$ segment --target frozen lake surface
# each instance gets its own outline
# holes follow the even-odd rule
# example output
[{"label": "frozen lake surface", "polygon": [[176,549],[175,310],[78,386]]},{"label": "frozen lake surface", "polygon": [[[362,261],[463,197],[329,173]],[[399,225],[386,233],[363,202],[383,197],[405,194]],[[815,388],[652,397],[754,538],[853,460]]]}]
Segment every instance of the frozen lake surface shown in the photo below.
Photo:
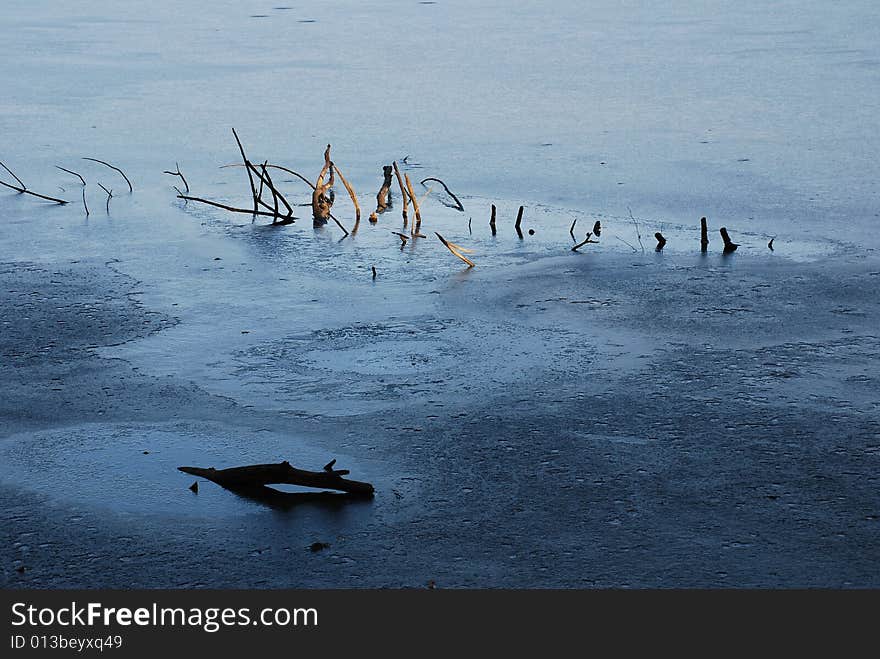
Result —
[{"label": "frozen lake surface", "polygon": [[[421,587],[433,580],[439,587],[878,586],[880,407],[880,266],[878,234],[880,19],[872,3],[702,3],[673,2],[661,9],[614,2],[556,4],[375,2],[280,6],[255,2],[218,2],[202,13],[184,3],[12,2],[4,4],[0,159],[36,191],[72,201],[52,206],[4,188],[0,195],[0,297],[4,398],[0,404],[0,582],[9,587]],[[194,194],[239,206],[250,204],[247,177],[238,167],[234,126],[254,161],[279,163],[316,178],[325,144],[359,194],[365,220],[347,239],[334,224],[314,230],[307,207],[297,207],[298,222],[282,228],[177,198],[167,171],[179,164]],[[271,508],[203,482],[197,496],[177,465],[222,466],[285,460],[314,470],[332,458],[378,488],[372,503]],[[461,198],[466,211],[456,212],[436,185],[423,203],[423,238],[400,247],[400,204],[368,224],[384,166],[394,159],[414,181],[439,176]],[[470,271],[436,240],[434,230],[475,252]],[[333,212],[351,230],[354,209],[339,185]],[[571,253],[573,220],[578,241],[600,220],[601,241]],[[278,177],[290,200],[309,200],[304,183]],[[97,157],[123,167],[135,186],[131,195],[119,174],[81,157]],[[721,255],[721,225],[742,245],[733,256]],[[699,253],[699,217],[709,217],[710,252]],[[85,214],[78,180],[55,165],[82,173],[90,215]],[[522,240],[512,227],[519,205],[525,206]],[[498,206],[498,235],[488,225],[491,204]],[[669,240],[662,253],[654,252],[656,230]],[[108,212],[99,182],[113,190]]]}]

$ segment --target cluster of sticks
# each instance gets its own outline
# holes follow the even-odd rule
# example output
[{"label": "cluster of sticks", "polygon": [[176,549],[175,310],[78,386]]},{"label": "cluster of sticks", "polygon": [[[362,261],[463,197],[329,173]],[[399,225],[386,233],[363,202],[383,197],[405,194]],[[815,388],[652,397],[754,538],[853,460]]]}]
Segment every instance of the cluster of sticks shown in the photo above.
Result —
[{"label": "cluster of sticks", "polygon": [[[67,205],[70,201],[35,192],[29,189],[13,171],[1,161],[0,165],[17,183],[13,184],[0,180],[0,185],[14,190],[20,194],[28,195],[60,205]],[[85,178],[77,172],[67,168],[56,165],[55,168],[79,178],[82,188],[82,202],[86,217],[90,214],[86,199],[86,190],[87,184]],[[133,192],[133,186],[123,170],[105,161],[89,157],[84,157],[81,159],[103,165],[119,173],[125,180],[129,188],[130,193]],[[110,201],[113,196],[113,191],[98,181],[97,185],[107,194],[105,207],[108,215],[110,211]],[[61,187],[62,192],[66,191]]]}]

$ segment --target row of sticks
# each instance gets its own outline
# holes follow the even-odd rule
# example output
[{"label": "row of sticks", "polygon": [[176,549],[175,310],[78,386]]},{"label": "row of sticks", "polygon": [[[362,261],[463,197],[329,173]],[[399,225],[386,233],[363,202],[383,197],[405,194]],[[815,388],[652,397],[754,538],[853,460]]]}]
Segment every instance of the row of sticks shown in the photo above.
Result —
[{"label": "row of sticks", "polygon": [[[331,218],[347,237],[357,232],[361,218],[361,208],[354,189],[330,157],[331,145],[326,146],[323,166],[315,182],[289,168],[265,161],[257,165],[249,159],[235,128],[231,129],[243,162],[222,167],[244,167],[247,173],[252,199],[251,208],[242,208],[191,195],[189,185],[178,164],[175,171],[166,170],[162,173],[180,178],[186,190],[174,186],[180,199],[202,203],[232,212],[271,217],[273,226],[294,223],[293,206],[279,190],[272,178],[269,170],[277,170],[295,176],[310,186],[313,222],[316,227],[326,225]],[[407,172],[402,174],[396,162],[383,167],[383,182],[376,196],[377,202],[376,209],[368,216],[371,223],[378,223],[378,215],[392,207],[392,188],[395,177],[401,194],[403,226],[408,227],[408,207],[412,205],[415,218],[409,234],[392,231],[401,241],[401,250],[412,238],[426,238],[421,232],[421,204],[431,191],[429,187],[420,203]],[[335,198],[333,187],[337,176],[349,194],[355,210],[355,224],[350,233],[331,211]],[[56,204],[68,204],[68,201],[32,191],[1,161],[0,166],[15,179],[16,185],[0,180],[0,185]],[[592,238],[601,236],[601,222],[597,220],[582,242],[577,242],[574,233],[576,218],[569,229],[575,245],[571,249],[576,252],[585,245],[599,242]],[[438,239],[450,252],[470,267],[476,264],[465,255],[473,251],[449,241],[435,231]],[[420,181],[423,186],[429,181],[439,183],[454,202],[449,206],[463,213],[464,205],[442,180],[430,176]],[[719,229],[724,243],[723,253],[733,253],[739,245],[730,240],[726,227]],[[119,167],[95,158],[82,158],[103,165],[119,173],[133,193],[131,181]],[[58,169],[77,177],[83,186],[82,200],[85,211],[89,215],[85,192],[86,181],[78,172],[56,165]],[[701,220],[701,251],[706,252],[709,244],[707,222],[704,216]],[[523,238],[521,226],[524,208],[520,205],[514,226],[519,238]],[[668,240],[659,232],[655,232],[656,252],[662,251]],[[489,223],[492,235],[496,235],[496,208],[493,203]],[[638,242],[644,252],[640,228],[630,209],[630,217],[635,226]],[[107,195],[106,206],[108,214],[112,190],[98,183]],[[635,251],[639,251],[634,245],[616,236]],[[773,238],[767,245],[773,251]]]}]

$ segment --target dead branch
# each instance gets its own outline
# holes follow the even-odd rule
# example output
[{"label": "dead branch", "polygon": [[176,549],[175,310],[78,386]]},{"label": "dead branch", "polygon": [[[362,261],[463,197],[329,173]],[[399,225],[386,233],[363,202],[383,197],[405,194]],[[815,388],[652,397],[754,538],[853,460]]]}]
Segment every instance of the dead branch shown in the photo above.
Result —
[{"label": "dead branch", "polygon": [[404,173],[404,178],[409,196],[411,202],[412,202],[416,219],[415,232],[418,233],[420,229],[421,219],[419,203],[415,194],[410,180],[408,174]]},{"label": "dead branch", "polygon": [[469,268],[474,267],[475,263],[465,256],[462,252],[468,253],[472,253],[472,250],[463,248],[444,239],[439,233],[435,232],[435,234],[438,238],[451,253],[467,264]]},{"label": "dead branch", "polygon": [[86,186],[86,182],[82,176],[76,172],[57,165],[55,167],[60,170],[75,176],[81,181],[82,186]]},{"label": "dead branch", "polygon": [[185,186],[185,190],[187,193],[191,190],[184,176],[180,171],[178,163],[176,161],[176,171],[173,172],[168,170],[163,171],[163,173],[168,175],[177,176],[181,179]]},{"label": "dead branch", "polygon": [[706,252],[709,244],[707,224],[707,218],[702,216],[701,221],[701,252]]},{"label": "dead branch", "polygon": [[356,194],[354,190],[337,166],[334,163],[334,168],[341,182],[348,192],[355,208],[356,216],[356,225],[360,220],[360,208]]},{"label": "dead branch", "polygon": [[576,225],[577,221],[577,218],[575,218],[570,226],[570,235],[572,238],[573,242],[577,242],[575,237],[574,234],[574,229]]},{"label": "dead branch", "polygon": [[289,484],[313,488],[337,490],[361,496],[372,497],[374,493],[374,487],[369,483],[350,480],[341,477],[348,474],[349,470],[308,471],[292,467],[289,462],[285,461],[279,464],[259,464],[218,470],[214,468],[184,467],[177,468],[182,472],[204,478],[229,489],[262,487],[271,484]]},{"label": "dead branch", "polygon": [[588,232],[586,236],[585,240],[575,245],[571,249],[571,251],[575,252],[585,245],[589,243],[597,244],[599,241],[591,240],[592,232]]},{"label": "dead branch", "polygon": [[636,252],[640,251],[634,246],[630,243],[622,238],[616,235],[614,237],[628,246],[635,252]]},{"label": "dead branch", "polygon": [[[217,202],[197,197],[182,194],[178,194],[177,197],[188,201],[193,201],[217,207],[231,212],[252,214],[260,216],[272,217],[276,219],[278,216],[272,212],[259,211],[254,212],[253,210],[233,207]],[[293,222],[296,218],[292,216],[284,218],[284,223],[288,224]]]},{"label": "dead branch", "polygon": [[85,187],[83,187],[82,190],[82,200],[86,216],[87,217],[89,217],[90,213],[89,214],[89,209],[86,202]]},{"label": "dead branch", "polygon": [[106,206],[106,210],[107,214],[109,214],[109,210],[110,200],[112,197],[112,190],[108,189],[99,182],[98,181],[97,185],[103,189],[107,194]]},{"label": "dead branch", "polygon": [[83,160],[95,162],[106,166],[121,174],[124,179],[128,185],[131,193],[133,191],[133,187],[130,181],[124,172],[119,168],[111,164],[99,159],[84,157]]},{"label": "dead branch", "polygon": [[768,243],[768,248],[771,250],[769,251],[774,251],[773,243],[775,239],[775,235],[774,237],[772,237]]},{"label": "dead branch", "polygon": [[464,208],[462,204],[458,198],[448,187],[443,181],[437,178],[429,177],[424,179],[420,182],[424,187],[425,181],[434,181],[440,183],[443,187],[447,194],[454,200],[457,205],[456,207],[460,212],[464,212]]},{"label": "dead branch", "polygon": [[401,191],[402,199],[402,215],[404,227],[407,225],[408,215],[408,193],[405,187],[404,182],[396,162],[394,160],[392,164]]},{"label": "dead branch", "polygon": [[657,244],[654,251],[658,252],[662,251],[667,241],[664,237],[660,232],[656,232],[654,236],[657,241]]},{"label": "dead branch", "polygon": [[390,195],[390,189],[392,182],[392,178],[393,166],[383,166],[383,183],[377,194],[377,202],[376,213],[383,213],[392,203]]},{"label": "dead branch", "polygon": [[398,236],[401,240],[401,248],[406,245],[407,241],[408,243],[409,237],[405,234],[399,232],[393,231],[392,231],[393,234]]},{"label": "dead branch", "polygon": [[[329,193],[334,183],[334,173],[332,164],[330,158],[330,151],[331,147],[328,143],[324,153],[324,164],[315,184],[313,188],[312,200],[313,220],[316,225],[322,226],[327,223],[333,201],[332,197]],[[329,169],[329,180],[326,184],[323,179],[327,174]]]},{"label": "dead branch", "polygon": [[273,208],[277,214],[279,199],[285,207],[287,212],[286,218],[293,216],[293,209],[286,199],[277,188],[268,172],[268,163],[264,162],[259,171],[251,164],[252,172],[260,178],[261,184],[261,189],[264,184],[269,189],[273,196]]},{"label": "dead branch", "polygon": [[254,182],[250,164],[247,158],[241,142],[233,126],[232,131],[240,152],[248,177],[253,200],[253,211],[256,215],[258,211],[259,199]]},{"label": "dead branch", "polygon": [[490,220],[489,224],[491,229],[492,235],[495,236],[496,234],[496,207],[493,203],[491,206],[491,211]]},{"label": "dead branch", "polygon": [[18,182],[18,187],[0,180],[0,184],[6,187],[14,190],[20,194],[25,194],[49,201],[61,205],[69,203],[68,201],[37,193],[27,189],[25,185],[4,163],[0,162],[0,166],[5,170]]},{"label": "dead branch", "polygon": [[519,239],[523,239],[523,235],[520,227],[523,214],[525,208],[521,205],[518,210],[515,226]]}]

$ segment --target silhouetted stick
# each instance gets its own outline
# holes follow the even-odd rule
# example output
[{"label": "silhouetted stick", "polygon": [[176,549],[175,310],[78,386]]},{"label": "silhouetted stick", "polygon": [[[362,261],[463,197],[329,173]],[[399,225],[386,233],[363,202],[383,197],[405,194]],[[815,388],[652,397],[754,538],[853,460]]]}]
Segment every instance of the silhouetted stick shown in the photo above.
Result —
[{"label": "silhouetted stick", "polygon": [[723,253],[728,254],[734,252],[740,244],[733,243],[729,236],[726,228],[723,227],[719,230],[721,235],[724,242],[724,246]]},{"label": "silhouetted stick", "polygon": [[182,472],[204,478],[230,489],[265,486],[271,484],[288,484],[325,489],[332,489],[364,496],[373,496],[374,487],[368,483],[344,479],[342,475],[348,474],[348,470],[318,471],[308,471],[294,468],[286,461],[279,464],[270,464],[254,465],[218,470],[213,468],[185,467],[177,468]]},{"label": "silhouetted stick", "polygon": [[62,205],[69,203],[68,201],[37,193],[27,189],[25,185],[4,163],[0,162],[0,166],[5,170],[19,183],[18,187],[0,180],[0,184],[21,194],[25,194],[49,201]]},{"label": "silhouetted stick", "polygon": [[702,216],[701,221],[701,252],[706,252],[709,244],[707,224],[707,218]]},{"label": "silhouetted stick", "polygon": [[359,223],[360,219],[360,208],[355,191],[345,178],[341,171],[334,165],[335,171],[343,185],[347,190],[354,205],[356,213],[356,223]]},{"label": "silhouetted stick", "polygon": [[[197,197],[181,194],[177,194],[178,198],[194,201],[217,207],[232,212],[254,214],[259,216],[263,216],[277,218],[278,216],[272,212],[257,211],[255,212],[251,210],[233,207],[217,202]],[[287,223],[293,222],[296,218],[292,216],[284,219],[289,220]]]},{"label": "silhouetted stick", "polygon": [[55,167],[60,170],[75,176],[80,180],[83,186],[85,186],[86,182],[82,176],[76,172],[57,165]]},{"label": "silhouetted stick", "polygon": [[655,251],[659,252],[662,251],[667,241],[664,237],[660,232],[656,232],[655,237],[657,241],[657,245],[656,246]]},{"label": "silhouetted stick", "polygon": [[518,210],[517,217],[515,224],[515,228],[519,238],[523,240],[523,235],[520,227],[523,214],[525,208],[521,205]]},{"label": "silhouetted stick", "polygon": [[83,187],[82,190],[82,200],[86,216],[87,217],[90,215],[88,205],[87,207],[85,192],[85,187]]},{"label": "silhouetted stick", "polygon": [[570,235],[572,238],[573,242],[576,242],[576,239],[574,235],[574,230],[577,222],[577,218],[575,218],[570,226]]},{"label": "silhouetted stick", "polygon": [[415,194],[410,180],[408,174],[404,174],[404,178],[409,196],[410,200],[413,205],[416,220],[415,229],[415,233],[418,233],[420,229],[421,219],[419,203]]},{"label": "silhouetted stick", "polygon": [[491,229],[492,235],[495,236],[496,234],[496,207],[493,203],[491,209],[491,213],[490,220],[489,224]]},{"label": "silhouetted stick", "polygon": [[473,218],[469,217],[468,227],[469,233],[470,234],[472,235],[472,219]]},{"label": "silhouetted stick", "polygon": [[377,277],[377,271],[375,267],[376,266],[371,266],[372,275],[372,279],[375,280]]},{"label": "silhouetted stick", "polygon": [[[274,164],[266,164],[267,169],[277,169],[293,175],[297,177],[307,184],[313,190],[315,189],[315,185],[311,181],[301,174],[293,170],[283,166]],[[221,166],[220,167],[221,169],[225,168],[242,167],[245,165],[238,163],[233,163]]]},{"label": "silhouetted stick", "polygon": [[466,249],[448,241],[442,237],[439,233],[435,232],[435,234],[442,243],[446,246],[448,250],[458,258],[467,264],[469,268],[475,266],[475,263],[465,256],[464,256],[462,252],[470,253],[473,250]]},{"label": "silhouetted stick", "polygon": [[166,170],[162,173],[166,174],[180,177],[185,186],[185,189],[187,193],[190,191],[188,184],[184,176],[180,171],[178,163],[175,163],[176,167],[176,171],[174,172]]},{"label": "silhouetted stick", "polygon": [[599,242],[591,239],[592,234],[590,231],[586,236],[585,240],[575,245],[571,249],[571,251],[576,252],[580,248],[589,243],[597,244]]},{"label": "silhouetted stick", "polygon": [[773,243],[775,239],[775,236],[771,238],[771,239],[768,243],[768,248],[772,251],[774,251]]},{"label": "silhouetted stick", "polygon": [[391,205],[390,190],[392,179],[393,166],[383,166],[383,183],[377,194],[377,204],[376,213],[382,213]]},{"label": "silhouetted stick", "polygon": [[267,163],[263,163],[259,172],[251,165],[255,174],[260,177],[261,182],[261,186],[265,183],[273,195],[273,203],[276,214],[278,209],[278,201],[280,200],[287,210],[287,217],[293,216],[293,209],[286,199],[276,187],[267,170],[268,168]]},{"label": "silhouetted stick", "polygon": [[109,190],[99,182],[98,185],[100,187],[107,193],[106,207],[106,211],[108,215],[109,214],[109,210],[110,200],[112,197],[112,190]]},{"label": "silhouetted stick", "polygon": [[598,237],[600,237],[601,233],[601,223],[598,219],[594,224],[593,229],[593,234]]},{"label": "silhouetted stick", "polygon": [[396,161],[393,161],[392,165],[401,191],[402,199],[402,215],[404,226],[406,226],[408,218],[408,194],[398,167]]},{"label": "silhouetted stick", "polygon": [[233,126],[232,131],[237,144],[248,176],[253,199],[253,208],[254,214],[258,214],[258,204],[259,196],[257,195],[256,188],[253,178],[250,164],[246,156],[241,142]]},{"label": "silhouetted stick", "polygon": [[447,185],[441,180],[433,177],[429,177],[424,179],[420,183],[424,185],[426,181],[434,181],[440,183],[443,187],[446,192],[450,195],[457,205],[457,210],[464,213],[464,208],[460,201],[455,194],[451,192]]},{"label": "silhouetted stick", "polygon": [[409,238],[408,236],[402,233],[394,231],[392,231],[392,233],[400,238],[402,243],[401,246],[402,248],[408,242]]},{"label": "silhouetted stick", "polygon": [[99,159],[84,157],[83,160],[95,162],[106,166],[111,169],[120,173],[125,180],[128,185],[131,193],[133,191],[133,187],[130,181],[124,172],[119,168],[111,164]]}]

